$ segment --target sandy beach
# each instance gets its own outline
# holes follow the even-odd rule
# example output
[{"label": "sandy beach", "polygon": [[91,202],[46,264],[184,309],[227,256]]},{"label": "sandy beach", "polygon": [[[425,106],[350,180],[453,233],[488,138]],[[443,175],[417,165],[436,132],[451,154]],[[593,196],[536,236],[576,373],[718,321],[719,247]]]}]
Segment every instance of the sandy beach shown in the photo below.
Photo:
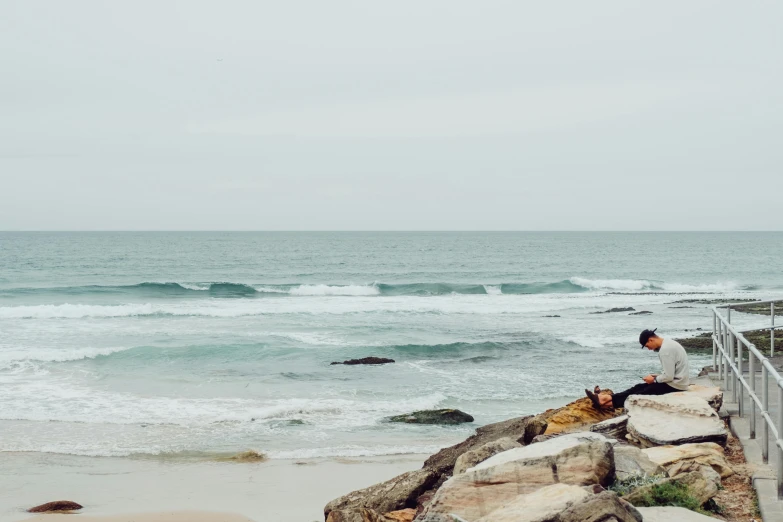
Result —
[{"label": "sandy beach", "polygon": [[[419,468],[426,456],[422,455],[340,459],[272,460],[261,463],[203,462],[73,456],[25,453],[3,453],[0,460],[0,520],[10,522],[25,520],[83,520],[115,522],[240,522],[247,521],[310,522],[323,520],[323,507],[329,501],[347,492],[386,480],[403,472]],[[85,506],[78,515],[30,515],[25,509],[54,500],[72,500]]]}]

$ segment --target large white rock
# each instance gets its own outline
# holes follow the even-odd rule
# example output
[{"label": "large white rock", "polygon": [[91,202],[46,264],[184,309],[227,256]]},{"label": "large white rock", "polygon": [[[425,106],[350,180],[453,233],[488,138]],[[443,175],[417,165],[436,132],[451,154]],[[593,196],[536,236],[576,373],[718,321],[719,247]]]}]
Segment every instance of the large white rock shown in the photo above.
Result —
[{"label": "large white rock", "polygon": [[548,520],[571,505],[591,495],[582,487],[564,484],[553,484],[526,495],[520,495],[509,503],[493,511],[474,522],[538,522]]},{"label": "large white rock", "polygon": [[416,518],[416,522],[453,522],[452,514],[473,522],[510,503],[520,495],[530,494],[544,487],[559,483],[578,486],[598,484],[606,486],[614,477],[614,464],[612,440],[595,433],[581,432],[562,436],[542,442],[500,453],[458,475],[453,476],[442,485],[423,512]]},{"label": "large white rock", "polygon": [[[709,466],[719,474],[721,478],[726,478],[734,473],[725,458],[723,448],[715,443],[705,442],[707,443],[694,443],[675,446],[661,446],[644,449],[644,454],[653,462],[667,469],[670,475],[674,476],[684,471],[691,471],[690,463]],[[689,464],[686,468],[685,464]]]},{"label": "large white rock", "polygon": [[715,442],[724,446],[728,435],[725,426],[714,409],[702,398],[695,394],[686,393],[673,393],[659,396],[641,395],[633,395],[628,398],[625,405],[629,419],[627,426],[628,433],[627,438],[644,447],[702,442]]},{"label": "large white rock", "polygon": [[641,507],[636,509],[642,514],[644,522],[714,522],[718,519],[700,514],[681,507]]},{"label": "large white rock", "polygon": [[608,438],[599,433],[585,432],[579,432],[563,435],[538,443],[505,451],[495,455],[466,471],[474,471],[488,468],[516,460],[538,458],[556,455],[565,449],[580,445],[586,442],[594,441],[607,442],[614,444],[617,440]]},{"label": "large white rock", "polygon": [[719,387],[709,386],[704,386],[696,384],[689,385],[688,392],[675,392],[675,394],[686,393],[695,395],[707,401],[712,408],[717,411],[721,408],[723,401],[723,393]]}]

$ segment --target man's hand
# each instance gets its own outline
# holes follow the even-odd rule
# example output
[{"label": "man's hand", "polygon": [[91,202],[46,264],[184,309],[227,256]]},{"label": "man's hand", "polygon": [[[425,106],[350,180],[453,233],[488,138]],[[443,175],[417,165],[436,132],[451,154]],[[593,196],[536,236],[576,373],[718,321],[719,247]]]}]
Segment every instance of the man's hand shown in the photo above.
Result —
[{"label": "man's hand", "polygon": [[650,384],[654,383],[656,375],[652,374],[645,376],[643,379],[645,383]]}]

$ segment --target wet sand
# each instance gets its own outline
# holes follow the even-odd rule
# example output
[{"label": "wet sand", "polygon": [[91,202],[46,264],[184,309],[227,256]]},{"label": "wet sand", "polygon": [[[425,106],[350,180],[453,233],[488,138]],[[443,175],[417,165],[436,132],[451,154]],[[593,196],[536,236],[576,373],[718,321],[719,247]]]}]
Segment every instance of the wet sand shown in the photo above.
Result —
[{"label": "wet sand", "polygon": [[[407,455],[361,458],[290,460],[273,460],[261,463],[171,461],[154,459],[87,457],[34,453],[0,453],[0,520],[11,522],[24,520],[49,521],[78,519],[112,522],[242,522],[247,521],[306,522],[323,521],[323,505],[338,496],[386,480],[406,471],[420,468],[427,455]],[[34,515],[24,512],[28,508],[53,500],[70,500],[86,506],[76,515]]]}]

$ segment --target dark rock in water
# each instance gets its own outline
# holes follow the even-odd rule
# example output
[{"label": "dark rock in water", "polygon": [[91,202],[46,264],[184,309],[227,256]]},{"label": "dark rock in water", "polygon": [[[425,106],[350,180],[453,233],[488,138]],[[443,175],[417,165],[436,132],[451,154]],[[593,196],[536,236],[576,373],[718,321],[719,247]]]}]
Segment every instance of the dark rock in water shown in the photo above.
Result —
[{"label": "dark rock in water", "polygon": [[331,365],[337,365],[341,364],[348,365],[376,365],[381,364],[394,363],[395,360],[386,358],[374,357],[365,357],[367,358],[356,359],[352,359],[341,362],[332,362]]},{"label": "dark rock in water", "polygon": [[541,317],[548,318],[559,318],[562,316],[558,315],[546,315]]},{"label": "dark rock in water", "polygon": [[635,310],[634,308],[630,307],[622,307],[620,308],[612,308],[604,311],[590,312],[592,314],[615,313],[620,312],[634,312]]},{"label": "dark rock in water", "polygon": [[429,410],[417,411],[409,414],[393,416],[388,419],[391,422],[417,423],[420,424],[441,424],[445,425],[465,423],[475,421],[471,415],[456,409],[441,409],[439,410]]},{"label": "dark rock in water", "polygon": [[674,309],[691,309],[696,307],[690,306],[670,306],[667,308]]},{"label": "dark rock in water", "polygon": [[638,312],[631,313],[628,315],[649,315],[654,313],[650,311],[640,311]]},{"label": "dark rock in water", "polygon": [[76,502],[60,500],[46,503],[26,510],[31,513],[49,512],[58,511],[70,511],[82,509],[84,507]]}]

